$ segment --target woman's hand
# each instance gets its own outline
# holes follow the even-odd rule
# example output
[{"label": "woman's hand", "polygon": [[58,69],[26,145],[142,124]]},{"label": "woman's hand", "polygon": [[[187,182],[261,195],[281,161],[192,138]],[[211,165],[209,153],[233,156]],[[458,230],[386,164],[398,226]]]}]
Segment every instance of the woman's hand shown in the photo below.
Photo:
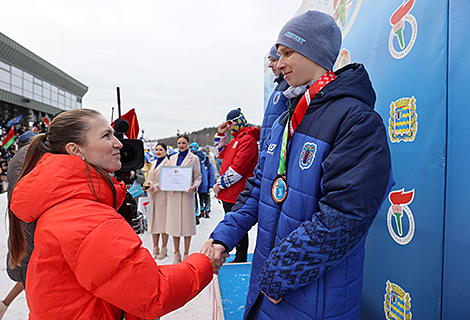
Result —
[{"label": "woman's hand", "polygon": [[187,193],[195,193],[197,189],[197,186],[192,186],[188,189]]},{"label": "woman's hand", "polygon": [[210,239],[205,242],[200,251],[200,253],[202,253],[206,255],[210,260],[213,268],[213,273],[216,273],[216,271],[215,271],[217,268],[217,273],[220,268],[221,267],[217,267],[215,260],[215,252],[213,244],[213,239]]}]

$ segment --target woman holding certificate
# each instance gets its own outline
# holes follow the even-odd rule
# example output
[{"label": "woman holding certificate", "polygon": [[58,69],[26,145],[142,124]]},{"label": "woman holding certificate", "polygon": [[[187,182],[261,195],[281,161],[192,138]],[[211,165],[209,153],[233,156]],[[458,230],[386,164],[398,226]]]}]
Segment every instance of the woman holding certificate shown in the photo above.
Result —
[{"label": "woman holding certificate", "polygon": [[173,236],[174,247],[175,251],[174,256],[174,264],[181,262],[182,257],[179,249],[180,245],[180,238],[184,236],[184,250],[183,261],[189,254],[191,237],[196,234],[196,225],[194,209],[195,207],[195,193],[202,180],[200,168],[199,158],[195,155],[189,152],[189,138],[186,134],[178,135],[177,144],[179,153],[170,157],[168,166],[192,167],[192,183],[187,191],[168,191],[167,196],[167,210],[166,233]]},{"label": "woman holding certificate", "polygon": [[[159,260],[164,259],[167,255],[168,234],[165,233],[167,214],[167,192],[162,191],[159,186],[160,167],[167,165],[169,161],[167,155],[167,146],[163,143],[158,143],[155,149],[157,160],[152,161],[150,170],[148,171],[147,186],[143,188],[147,190],[151,198],[153,208],[153,212],[151,222],[148,227],[149,232],[152,234],[153,242],[153,256]],[[162,235],[162,249],[160,251],[158,246],[160,234]]]}]

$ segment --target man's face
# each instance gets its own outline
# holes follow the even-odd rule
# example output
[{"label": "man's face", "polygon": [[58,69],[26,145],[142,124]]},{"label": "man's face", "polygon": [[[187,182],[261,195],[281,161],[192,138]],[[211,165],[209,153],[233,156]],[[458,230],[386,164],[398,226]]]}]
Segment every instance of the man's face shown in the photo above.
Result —
[{"label": "man's face", "polygon": [[282,45],[279,45],[278,50],[280,58],[276,68],[284,73],[284,79],[288,82],[290,86],[298,87],[299,86],[305,85],[318,78],[327,71],[323,68],[311,60],[294,50]]},{"label": "man's face", "polygon": [[274,57],[268,57],[269,62],[268,67],[272,69],[273,74],[277,77],[281,74],[281,71],[276,68],[276,66],[278,62],[278,60],[273,58]]}]

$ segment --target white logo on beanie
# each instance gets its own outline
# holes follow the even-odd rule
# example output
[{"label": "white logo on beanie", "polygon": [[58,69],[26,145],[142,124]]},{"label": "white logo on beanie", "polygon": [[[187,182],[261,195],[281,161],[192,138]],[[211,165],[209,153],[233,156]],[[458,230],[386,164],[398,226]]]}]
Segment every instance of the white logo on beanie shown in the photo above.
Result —
[{"label": "white logo on beanie", "polygon": [[291,32],[287,31],[285,35],[285,36],[294,40],[302,44],[302,42],[303,44],[306,40],[299,36]]}]

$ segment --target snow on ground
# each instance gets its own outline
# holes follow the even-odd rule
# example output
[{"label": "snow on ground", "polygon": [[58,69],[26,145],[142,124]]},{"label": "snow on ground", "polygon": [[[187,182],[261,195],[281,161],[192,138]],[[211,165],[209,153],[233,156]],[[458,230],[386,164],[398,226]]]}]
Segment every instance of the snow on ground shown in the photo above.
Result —
[{"label": "snow on ground", "polygon": [[[197,320],[207,320],[212,319],[212,310],[211,289],[209,284],[196,298],[189,302],[183,307],[162,317],[161,320],[174,320],[178,319]],[[211,197],[212,205],[212,211],[209,219],[201,219],[201,223],[197,227],[197,235],[192,238],[191,248],[190,252],[198,252],[214,228],[224,215],[222,205],[213,197]],[[6,270],[6,262],[8,231],[8,220],[1,216],[0,222],[0,300],[3,300],[15,283],[8,277]],[[11,304],[2,320],[15,320],[28,319],[28,309],[25,296],[23,291]],[[173,242],[171,236],[168,245],[169,252],[168,257],[162,260],[157,260],[158,265],[173,263]],[[147,233],[140,235],[143,242],[143,246],[150,250],[153,247],[151,234]],[[249,234],[250,240],[249,253],[253,253],[256,240],[256,226],[250,230]],[[7,197],[5,193],[0,194],[0,212],[5,213]],[[180,250],[184,252],[184,239],[181,239]]]}]

